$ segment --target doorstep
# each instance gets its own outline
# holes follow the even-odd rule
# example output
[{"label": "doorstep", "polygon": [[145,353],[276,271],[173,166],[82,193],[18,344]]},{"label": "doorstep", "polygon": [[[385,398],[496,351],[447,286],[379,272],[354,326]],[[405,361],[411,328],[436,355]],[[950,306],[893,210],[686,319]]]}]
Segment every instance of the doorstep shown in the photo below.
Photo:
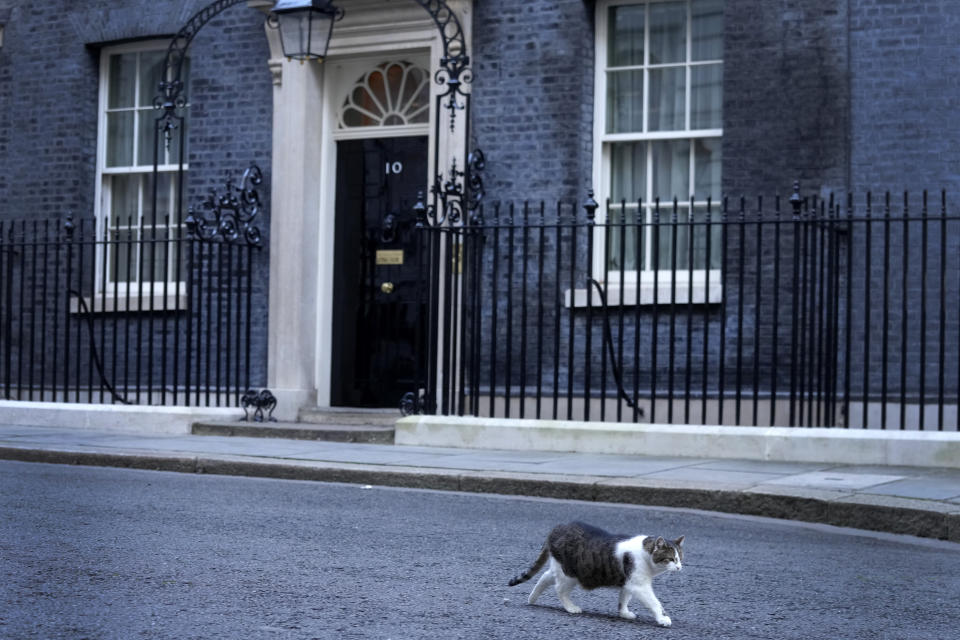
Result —
[{"label": "doorstep", "polygon": [[193,435],[252,437],[303,440],[314,440],[334,442],[392,444],[394,440],[394,426],[370,424],[314,424],[299,422],[253,422],[241,421],[221,422],[199,421],[192,424],[191,431]]}]

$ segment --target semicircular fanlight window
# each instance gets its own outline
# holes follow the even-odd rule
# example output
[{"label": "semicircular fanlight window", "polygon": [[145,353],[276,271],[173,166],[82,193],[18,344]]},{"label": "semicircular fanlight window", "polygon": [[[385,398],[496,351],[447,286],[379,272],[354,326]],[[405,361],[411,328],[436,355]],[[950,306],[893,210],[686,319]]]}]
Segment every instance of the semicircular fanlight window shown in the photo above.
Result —
[{"label": "semicircular fanlight window", "polygon": [[381,63],[361,77],[349,92],[339,112],[339,128],[390,126],[428,123],[429,113],[429,79],[427,70],[405,61]]}]

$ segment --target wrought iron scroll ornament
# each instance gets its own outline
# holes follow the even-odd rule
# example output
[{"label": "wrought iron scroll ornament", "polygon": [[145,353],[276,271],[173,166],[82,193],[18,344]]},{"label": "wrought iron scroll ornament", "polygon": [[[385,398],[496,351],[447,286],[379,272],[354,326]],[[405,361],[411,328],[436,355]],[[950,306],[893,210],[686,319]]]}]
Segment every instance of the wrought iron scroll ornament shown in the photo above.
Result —
[{"label": "wrought iron scroll ornament", "polygon": [[472,82],[472,72],[469,67],[470,61],[467,51],[465,35],[461,24],[454,11],[442,0],[416,0],[428,13],[435,24],[441,36],[443,52],[440,62],[441,67],[434,76],[437,84],[447,84],[447,91],[440,96],[447,101],[444,106],[450,113],[450,131],[454,130],[456,112],[465,109],[464,104],[457,99],[457,94],[464,95],[463,85]]},{"label": "wrought iron scroll ornament", "polygon": [[[272,414],[277,404],[277,399],[269,390],[263,389],[258,392],[251,389],[246,392],[242,397],[240,403],[244,413],[243,421],[250,421],[251,418],[248,411],[252,406],[254,410],[252,420],[256,422],[277,422]],[[267,412],[266,417],[263,411]]]},{"label": "wrought iron scroll ornament", "polygon": [[401,399],[399,408],[402,416],[408,416],[422,413],[427,408],[426,396],[422,389],[419,393],[412,392],[408,392],[403,395]]},{"label": "wrought iron scroll ornament", "polygon": [[468,156],[468,165],[466,174],[467,184],[467,209],[472,215],[470,222],[476,224],[480,223],[478,210],[485,193],[481,173],[485,168],[485,157],[481,149],[475,148]]},{"label": "wrought iron scroll ornament", "polygon": [[178,31],[169,44],[165,58],[163,75],[158,87],[159,93],[154,100],[154,108],[164,110],[159,117],[158,127],[164,133],[165,141],[169,145],[173,131],[179,127],[178,121],[183,119],[182,112],[187,102],[183,94],[184,88],[182,73],[187,51],[193,39],[203,26],[221,12],[246,0],[216,0],[193,15]]},{"label": "wrought iron scroll ornament", "polygon": [[449,177],[444,181],[442,174],[437,175],[430,191],[435,197],[435,204],[426,205],[423,192],[418,193],[418,200],[413,209],[419,226],[440,226],[448,223],[454,225],[464,222],[464,215],[468,224],[479,224],[481,220],[479,212],[479,207],[485,194],[481,173],[485,166],[485,157],[481,149],[476,149],[468,155],[466,172],[457,169],[456,158],[453,159]]},{"label": "wrought iron scroll ornament", "polygon": [[[451,133],[455,128],[457,113],[466,110],[467,92],[464,86],[471,83],[473,78],[464,30],[454,11],[442,0],[416,0],[428,13],[438,29],[442,42],[443,54],[440,60],[440,67],[434,76],[436,83],[446,85],[445,93],[440,94],[438,104],[449,112],[449,126]],[[475,212],[483,195],[483,185],[478,172],[484,168],[484,158],[482,152],[475,150],[467,156],[467,170],[459,170],[455,158],[451,163],[450,170],[445,180],[439,168],[430,189],[434,196],[434,203],[428,206],[421,200],[415,208],[418,224],[440,225],[462,223],[465,214]]]},{"label": "wrought iron scroll ornament", "polygon": [[224,194],[219,195],[212,189],[200,206],[202,210],[210,212],[210,217],[197,212],[193,206],[189,207],[185,223],[189,233],[202,241],[214,241],[218,240],[230,243],[244,242],[248,245],[262,249],[262,236],[260,230],[254,223],[261,209],[260,197],[256,187],[262,183],[262,172],[256,164],[252,163],[244,172],[238,190],[234,185],[232,176],[227,177]]}]

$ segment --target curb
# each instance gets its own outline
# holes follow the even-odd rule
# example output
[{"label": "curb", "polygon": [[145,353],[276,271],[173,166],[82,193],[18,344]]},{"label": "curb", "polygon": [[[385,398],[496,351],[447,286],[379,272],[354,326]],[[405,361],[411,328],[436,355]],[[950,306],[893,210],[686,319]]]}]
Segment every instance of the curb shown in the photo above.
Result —
[{"label": "curb", "polygon": [[930,501],[851,494],[847,492],[797,489],[787,494],[781,487],[770,491],[729,487],[708,489],[679,483],[644,482],[635,478],[621,478],[429,469],[411,467],[263,459],[235,456],[162,456],[149,452],[128,453],[31,449],[5,446],[0,448],[0,459],[28,462],[112,467],[190,473],[360,484],[475,493],[489,493],[653,506],[677,507],[818,523],[960,542],[960,504],[953,507]]}]

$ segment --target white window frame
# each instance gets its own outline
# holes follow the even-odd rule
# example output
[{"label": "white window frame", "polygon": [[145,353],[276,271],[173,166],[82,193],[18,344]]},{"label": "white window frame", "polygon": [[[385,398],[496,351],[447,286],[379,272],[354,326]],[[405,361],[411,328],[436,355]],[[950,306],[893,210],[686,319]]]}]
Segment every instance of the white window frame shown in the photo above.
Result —
[{"label": "white window frame", "polygon": [[[609,69],[626,70],[657,69],[660,65],[649,65],[650,46],[645,42],[643,65],[624,67],[607,67],[609,25],[608,21],[609,9],[614,6],[655,4],[658,0],[598,0],[595,7],[595,55],[593,184],[597,200],[600,204],[595,221],[599,224],[607,222],[607,200],[610,196],[611,182],[611,143],[665,140],[690,140],[689,192],[683,196],[678,195],[681,205],[689,205],[689,194],[694,194],[695,168],[694,139],[723,137],[723,129],[690,129],[691,67],[713,64],[724,60],[691,61],[691,0],[687,0],[687,20],[686,57],[684,62],[662,65],[668,67],[684,66],[686,72],[685,127],[683,131],[649,131],[647,126],[648,110],[644,104],[643,117],[643,132],[607,133],[607,77]],[[656,275],[654,269],[629,269],[622,272],[623,287],[620,291],[621,273],[620,269],[608,271],[605,263],[605,227],[595,229],[592,272],[598,280],[605,283],[608,293],[607,304],[662,304],[671,302],[671,295],[675,292],[676,302],[719,303],[722,298],[720,269],[677,269],[675,287],[671,270],[661,269]],[[652,146],[648,144],[646,165],[647,177],[643,205],[645,209],[653,207]],[[585,289],[567,293],[567,306],[587,306],[589,297]],[[661,219],[670,219],[673,201],[660,204]],[[649,96],[649,73],[644,74],[644,100]],[[718,220],[721,202],[713,201],[711,210]],[[651,234],[647,234],[645,260],[649,261]],[[645,20],[645,39],[649,42],[649,20]],[[704,197],[693,203],[699,207],[707,203]],[[594,294],[592,304],[599,304],[598,296]],[[658,291],[654,294],[655,280]]]},{"label": "white window frame", "polygon": [[[110,280],[109,273],[111,257],[108,252],[110,232],[117,227],[108,225],[111,218],[111,176],[153,173],[153,164],[107,167],[108,125],[107,121],[110,74],[110,56],[117,54],[167,51],[169,40],[144,40],[106,47],[100,50],[98,96],[97,167],[95,186],[95,207],[98,247],[96,254],[95,297],[88,301],[88,307],[95,311],[127,311],[127,299],[132,311],[154,308],[176,308],[184,309],[186,305],[185,272],[178,283],[172,272],[167,279],[156,280],[146,274],[143,280]],[[137,162],[139,141],[137,119],[146,113],[155,118],[159,112],[152,109],[135,115],[133,131],[133,162]],[[181,166],[177,162],[158,164],[157,173],[177,174]],[[141,196],[138,200],[138,211],[132,227],[137,230],[144,215],[143,208],[147,201]],[[172,220],[168,226],[156,225],[157,232],[173,233],[178,227]],[[138,70],[135,92],[135,105],[139,105],[141,84]],[[170,202],[176,202],[176,182],[170,180]],[[186,176],[190,165],[184,161],[182,178]],[[173,257],[167,256],[168,272],[172,269]],[[152,233],[152,226],[144,226],[144,234]],[[130,264],[138,266],[138,257],[133,257]],[[132,228],[121,224],[120,231]],[[164,301],[164,289],[168,299]]]}]

